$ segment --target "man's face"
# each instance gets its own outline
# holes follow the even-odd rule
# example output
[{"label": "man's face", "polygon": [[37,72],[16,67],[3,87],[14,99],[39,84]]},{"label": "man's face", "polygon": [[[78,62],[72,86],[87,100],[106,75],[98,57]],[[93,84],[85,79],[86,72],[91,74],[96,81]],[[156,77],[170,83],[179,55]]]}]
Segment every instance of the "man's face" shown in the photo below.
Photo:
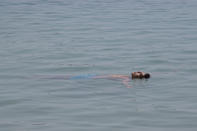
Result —
[{"label": "man's face", "polygon": [[137,78],[141,79],[146,78],[146,79],[150,78],[150,74],[149,73],[139,72],[133,72],[132,74],[132,78]]},{"label": "man's face", "polygon": [[141,72],[134,72],[135,77],[139,78],[143,78],[143,73]]}]

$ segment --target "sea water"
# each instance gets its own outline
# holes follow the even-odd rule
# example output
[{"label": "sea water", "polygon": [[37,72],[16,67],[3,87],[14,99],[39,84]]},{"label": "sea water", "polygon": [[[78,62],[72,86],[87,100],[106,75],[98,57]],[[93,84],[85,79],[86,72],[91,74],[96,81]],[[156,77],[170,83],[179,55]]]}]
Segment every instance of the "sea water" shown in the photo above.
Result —
[{"label": "sea water", "polygon": [[[0,131],[7,131],[111,131],[138,131],[142,130],[159,131],[197,131],[197,125],[197,26],[197,0],[1,0],[0,5]],[[78,79],[74,80],[58,79],[42,79],[42,76],[60,76],[64,77],[69,76],[95,74],[99,75],[122,74],[128,75],[134,71],[143,71],[151,73],[151,79],[147,80],[131,80],[129,84],[133,87],[127,89],[120,80],[97,79]]]}]

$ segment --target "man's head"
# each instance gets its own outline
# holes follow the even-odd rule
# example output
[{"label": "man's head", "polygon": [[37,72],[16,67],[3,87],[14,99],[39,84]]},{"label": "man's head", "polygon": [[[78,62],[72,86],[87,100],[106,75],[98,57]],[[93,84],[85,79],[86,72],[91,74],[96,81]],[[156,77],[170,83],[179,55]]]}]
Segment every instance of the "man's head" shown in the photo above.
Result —
[{"label": "man's head", "polygon": [[150,74],[149,73],[145,73],[144,76],[144,78],[148,79],[149,77],[150,79]]},{"label": "man's head", "polygon": [[149,73],[139,72],[133,72],[131,75],[132,79],[141,79],[145,78],[146,79],[150,78],[150,74]]}]

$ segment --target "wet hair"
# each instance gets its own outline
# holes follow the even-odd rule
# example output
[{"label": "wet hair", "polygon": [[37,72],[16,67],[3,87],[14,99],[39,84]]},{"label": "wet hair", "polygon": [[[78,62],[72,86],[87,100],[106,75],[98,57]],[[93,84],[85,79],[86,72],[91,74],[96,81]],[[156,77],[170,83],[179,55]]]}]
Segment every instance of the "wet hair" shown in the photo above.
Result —
[{"label": "wet hair", "polygon": [[148,79],[149,77],[150,79],[150,74],[148,73],[147,72],[144,76],[144,78]]}]

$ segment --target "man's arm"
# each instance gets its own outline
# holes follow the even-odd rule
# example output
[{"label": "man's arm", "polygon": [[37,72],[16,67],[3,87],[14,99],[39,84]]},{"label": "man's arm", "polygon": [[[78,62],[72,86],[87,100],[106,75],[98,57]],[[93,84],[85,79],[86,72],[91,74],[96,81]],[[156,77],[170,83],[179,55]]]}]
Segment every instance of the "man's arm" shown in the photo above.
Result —
[{"label": "man's arm", "polygon": [[122,81],[124,85],[128,88],[132,88],[133,87],[129,85],[129,83],[130,79],[128,77],[127,79],[123,79]]}]

